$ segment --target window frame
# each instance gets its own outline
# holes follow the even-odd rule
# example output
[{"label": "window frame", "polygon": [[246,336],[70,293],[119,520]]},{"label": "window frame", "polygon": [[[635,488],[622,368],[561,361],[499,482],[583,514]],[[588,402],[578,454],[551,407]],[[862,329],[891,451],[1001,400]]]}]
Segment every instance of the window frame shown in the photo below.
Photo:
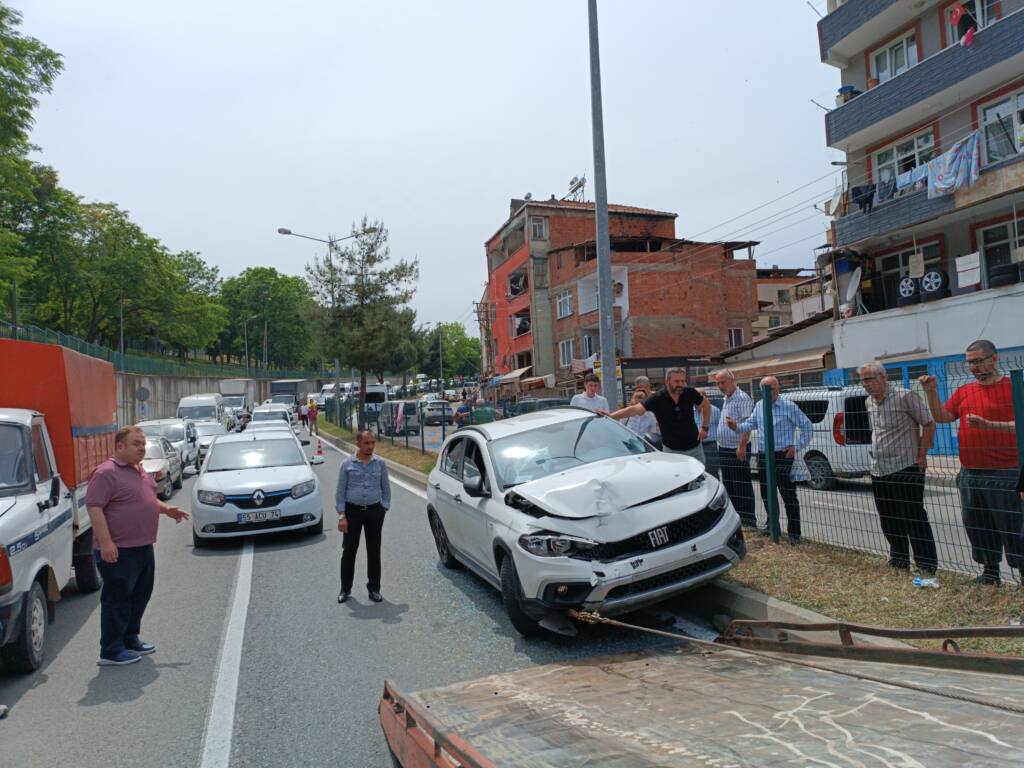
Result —
[{"label": "window frame", "polygon": [[[945,5],[941,10],[940,29],[942,38],[943,50],[959,43],[960,38],[955,27],[950,22],[951,12],[956,5],[974,3],[974,12],[975,18],[978,23],[977,31],[985,28],[995,21],[1002,18],[1001,9],[998,4],[998,0],[960,0]],[[981,10],[980,15],[978,11],[979,6]]]},{"label": "window frame", "polygon": [[[1024,151],[1024,85],[1020,85],[1010,91],[978,105],[977,110],[977,125],[981,133],[982,146],[981,151],[982,168],[1008,159]],[[1005,102],[1009,103],[1010,109],[1010,134],[1009,138],[1014,151],[996,159],[989,159],[988,126],[999,123],[1006,118],[999,118],[989,121],[985,120],[985,111],[995,107]]]},{"label": "window frame", "polygon": [[[547,222],[546,217],[542,216],[531,215],[529,218],[529,223],[531,236],[531,240],[542,241],[547,240]],[[540,224],[540,235],[537,235],[536,225]]]},{"label": "window frame", "polygon": [[[33,467],[33,479],[37,485],[51,481],[56,474],[46,442],[43,438],[42,424],[32,423],[30,431],[30,439],[32,447]],[[46,475],[41,474],[39,464],[42,459]]]},{"label": "window frame", "polygon": [[585,334],[581,335],[580,351],[581,353],[581,359],[586,359],[595,354],[594,347],[593,336]]},{"label": "window frame", "polygon": [[562,319],[573,315],[573,304],[574,294],[573,289],[569,287],[556,294],[556,319]]},{"label": "window frame", "polygon": [[[559,367],[565,368],[570,366],[574,358],[575,346],[575,337],[559,340]],[[568,353],[565,352],[567,347]]]},{"label": "window frame", "polygon": [[[907,71],[921,62],[920,46],[920,36],[917,28],[912,26],[902,31],[883,44],[871,50],[868,55],[868,78],[878,79],[880,85]],[[899,72],[895,72],[893,51],[901,45],[903,49],[904,67]],[[887,75],[884,79],[877,67],[878,55],[886,54]],[[913,37],[914,59],[911,63],[910,48],[908,42]]]},{"label": "window frame", "polygon": [[[742,346],[745,342],[744,340],[745,336],[744,329],[739,327],[729,327],[727,330],[727,334],[729,345],[728,349],[733,349]],[[739,343],[734,343],[735,339],[734,337],[738,337]]]},{"label": "window frame", "polygon": [[[944,243],[940,238],[919,241],[916,246],[910,244],[872,256],[872,291],[876,285],[883,290],[885,305],[880,311],[897,308],[895,301],[891,304],[884,295],[884,280],[885,276],[895,272],[897,285],[901,279],[909,274],[909,258],[916,250],[924,253],[925,249],[932,247],[937,248],[937,256],[925,258],[925,272],[934,267],[944,271]],[[894,257],[898,258],[898,267],[883,268],[882,260]]]},{"label": "window frame", "polygon": [[[891,166],[894,179],[905,172],[924,165],[939,154],[939,143],[936,128],[933,124],[921,130],[902,136],[876,149],[871,152],[871,169],[872,179],[876,184],[883,183],[883,169]],[[899,147],[908,143],[912,143],[912,155],[914,159],[914,165],[902,170],[900,162],[912,156],[908,154],[899,155]],[[923,149],[920,145],[920,140],[925,136],[930,137],[931,144]],[[892,152],[892,158],[884,162],[880,160],[880,155]],[[918,190],[912,187],[893,194],[898,195]],[[922,158],[922,154],[926,154],[930,151],[931,155],[926,158]]]},{"label": "window frame", "polygon": [[[987,250],[1005,245],[1009,247],[1009,261],[1000,263],[1013,263],[1013,255],[1015,248],[1024,248],[1024,219],[1020,218],[1015,220],[1011,218],[1003,222],[979,228],[975,233],[977,248],[981,260],[982,289],[989,289],[989,273],[990,265]],[[985,234],[1001,229],[1006,233],[999,241],[992,243],[985,243]],[[1011,231],[1014,227],[1016,223],[1016,245]]]},{"label": "window frame", "polygon": [[[441,473],[462,483],[462,465],[465,454],[465,449],[468,438],[464,437],[457,437],[450,442],[446,447],[443,455],[438,464]],[[458,474],[452,474],[448,469],[447,463],[452,455],[454,450],[458,451],[457,458],[455,462],[455,470]]]}]

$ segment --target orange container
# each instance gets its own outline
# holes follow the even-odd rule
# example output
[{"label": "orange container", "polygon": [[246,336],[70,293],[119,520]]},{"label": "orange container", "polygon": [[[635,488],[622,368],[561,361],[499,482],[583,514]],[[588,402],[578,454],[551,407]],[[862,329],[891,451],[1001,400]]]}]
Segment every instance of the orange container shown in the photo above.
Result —
[{"label": "orange container", "polygon": [[85,483],[96,466],[113,453],[115,433],[117,429],[116,382],[115,370],[111,363],[55,345],[0,339],[0,368],[6,372],[0,379],[0,408],[18,408],[34,410],[44,414],[54,450],[58,468],[66,485],[72,489]]}]

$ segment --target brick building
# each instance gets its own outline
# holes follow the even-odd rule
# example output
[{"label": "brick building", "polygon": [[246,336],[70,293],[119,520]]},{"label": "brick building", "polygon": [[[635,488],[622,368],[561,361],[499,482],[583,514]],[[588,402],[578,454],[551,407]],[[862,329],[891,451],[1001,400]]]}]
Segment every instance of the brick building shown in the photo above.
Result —
[{"label": "brick building", "polygon": [[[506,374],[528,368],[533,376],[553,375],[558,382],[572,381],[571,363],[599,352],[594,203],[552,200],[544,201],[512,199],[509,217],[486,244],[488,267],[487,316],[489,329],[481,334],[491,374]],[[624,357],[704,356],[719,351],[740,335],[748,340],[758,311],[754,260],[734,258],[735,252],[746,247],[749,258],[754,242],[699,243],[675,237],[675,213],[611,204],[609,210],[617,350]]]}]

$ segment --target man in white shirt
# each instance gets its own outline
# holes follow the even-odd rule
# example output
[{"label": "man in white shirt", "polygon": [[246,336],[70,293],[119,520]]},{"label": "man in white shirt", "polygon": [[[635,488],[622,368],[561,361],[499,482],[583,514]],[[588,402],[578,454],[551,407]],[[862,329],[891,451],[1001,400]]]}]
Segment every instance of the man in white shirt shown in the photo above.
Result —
[{"label": "man in white shirt", "polygon": [[600,379],[596,374],[590,373],[585,376],[584,381],[584,393],[576,394],[570,401],[571,406],[584,408],[596,413],[607,415],[609,411],[609,404],[607,400],[604,396],[597,394],[600,383]]}]

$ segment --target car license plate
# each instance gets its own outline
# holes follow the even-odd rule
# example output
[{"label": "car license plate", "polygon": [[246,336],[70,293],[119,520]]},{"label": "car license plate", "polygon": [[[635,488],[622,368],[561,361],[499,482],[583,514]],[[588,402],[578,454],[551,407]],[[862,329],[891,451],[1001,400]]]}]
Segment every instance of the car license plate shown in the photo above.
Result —
[{"label": "car license plate", "polygon": [[263,522],[268,521],[279,520],[281,516],[280,510],[261,510],[257,511],[237,513],[237,522],[241,524]]}]

